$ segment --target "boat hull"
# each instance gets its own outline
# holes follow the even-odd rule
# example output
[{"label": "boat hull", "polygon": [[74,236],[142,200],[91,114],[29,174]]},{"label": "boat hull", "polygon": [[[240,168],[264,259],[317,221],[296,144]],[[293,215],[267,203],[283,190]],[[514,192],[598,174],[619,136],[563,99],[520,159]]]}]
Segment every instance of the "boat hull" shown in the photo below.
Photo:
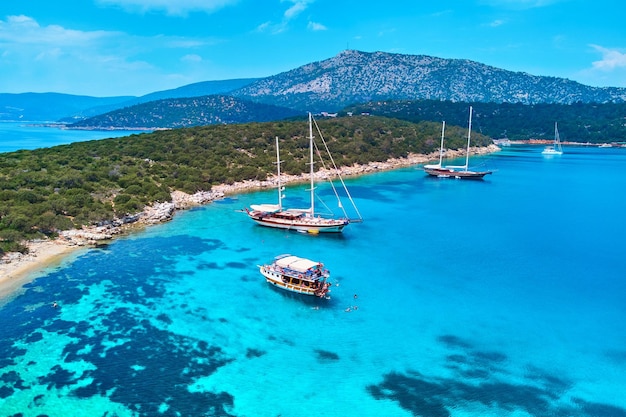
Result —
[{"label": "boat hull", "polygon": [[441,178],[469,179],[483,179],[484,176],[493,173],[490,171],[483,171],[457,170],[449,168],[434,168],[424,167],[424,170],[427,174]]},{"label": "boat hull", "polygon": [[309,217],[293,218],[282,218],[268,213],[248,212],[249,217],[258,224],[262,226],[281,229],[290,230],[314,234],[321,233],[340,233],[349,223],[349,219],[330,219]]},{"label": "boat hull", "polygon": [[295,293],[311,296],[322,297],[327,298],[327,295],[330,291],[325,283],[321,285],[326,285],[321,288],[314,288],[310,286],[305,286],[303,283],[307,281],[301,281],[298,283],[294,283],[292,279],[288,276],[275,271],[271,266],[264,265],[259,267],[261,273],[265,278],[268,283],[281,289]]},{"label": "boat hull", "polygon": [[553,149],[544,149],[542,152],[543,155],[562,155],[563,153],[564,152]]}]

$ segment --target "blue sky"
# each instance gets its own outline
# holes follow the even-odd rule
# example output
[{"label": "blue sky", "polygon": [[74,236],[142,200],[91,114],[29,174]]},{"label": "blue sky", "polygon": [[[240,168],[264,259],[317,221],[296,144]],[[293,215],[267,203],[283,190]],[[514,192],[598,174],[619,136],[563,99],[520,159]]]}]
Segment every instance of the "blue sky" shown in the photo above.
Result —
[{"label": "blue sky", "polygon": [[440,1],[267,0],[3,0],[0,5],[0,93],[51,92],[97,96],[140,95],[202,81],[271,76],[313,62],[331,58],[346,48],[369,52],[377,51],[467,59],[504,69],[539,75],[563,77],[593,86],[626,87],[626,7],[622,0],[486,0]]}]

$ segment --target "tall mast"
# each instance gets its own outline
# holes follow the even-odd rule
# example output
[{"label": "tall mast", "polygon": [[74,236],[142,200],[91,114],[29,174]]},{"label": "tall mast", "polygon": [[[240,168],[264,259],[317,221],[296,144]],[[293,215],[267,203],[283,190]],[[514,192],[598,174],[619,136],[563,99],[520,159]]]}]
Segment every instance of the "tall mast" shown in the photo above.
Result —
[{"label": "tall mast", "polygon": [[468,170],[469,162],[469,158],[470,140],[471,136],[472,116],[472,106],[470,106],[469,111],[469,121],[468,134],[467,143],[466,162],[465,167],[464,167],[466,171]]},{"label": "tall mast", "polygon": [[314,211],[314,202],[315,196],[314,189],[315,191],[314,182],[314,177],[313,144],[313,140],[312,119],[312,115],[309,111],[309,137],[310,141],[309,145],[310,149],[310,205],[311,203],[310,210],[310,216],[314,216],[315,212]]},{"label": "tall mast", "polygon": [[554,141],[554,142],[555,147],[558,143],[558,131],[557,122],[555,122],[555,126]]},{"label": "tall mast", "polygon": [[440,150],[439,167],[441,167],[442,163],[443,149],[444,139],[445,125],[445,121],[443,121],[441,139]]},{"label": "tall mast", "polygon": [[282,201],[283,195],[282,193],[284,189],[282,186],[281,177],[281,164],[279,148],[279,143],[278,136],[276,136],[275,140],[276,142],[277,170],[278,182],[277,180],[278,199],[278,203],[279,211],[282,211]]}]

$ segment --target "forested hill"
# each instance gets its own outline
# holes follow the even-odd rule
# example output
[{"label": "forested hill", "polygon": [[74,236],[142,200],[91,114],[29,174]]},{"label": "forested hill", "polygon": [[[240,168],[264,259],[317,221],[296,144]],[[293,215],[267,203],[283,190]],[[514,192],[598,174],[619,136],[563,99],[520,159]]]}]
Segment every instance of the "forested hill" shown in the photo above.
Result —
[{"label": "forested hill", "polygon": [[[512,140],[553,139],[554,123],[558,122],[562,140],[587,143],[626,142],[626,103],[612,103],[538,104],[530,105],[507,103],[459,102],[432,100],[399,101],[387,100],[353,105],[341,110],[339,114],[357,114],[366,113],[416,122],[421,121],[445,122],[455,125],[466,126],[469,106],[474,108],[473,126],[475,131],[494,138],[507,137]],[[222,95],[213,95],[193,98],[158,100],[118,110],[72,124],[70,128],[133,129],[144,128],[171,128],[215,124],[246,123],[254,121],[275,121],[302,115],[304,112],[266,104],[261,104]]]},{"label": "forested hill", "polygon": [[[28,151],[0,153],[0,252],[25,249],[19,245],[22,240],[55,235],[60,231],[108,220],[141,211],[144,206],[157,201],[171,201],[170,193],[175,190],[191,193],[210,189],[212,185],[247,180],[261,180],[276,170],[274,137],[281,139],[282,170],[289,175],[307,171],[308,128],[306,118],[294,121],[206,126],[162,131],[119,138],[82,142]],[[431,153],[439,147],[440,123],[421,122],[417,124],[390,118],[358,116],[319,120],[318,124],[338,166],[348,166],[406,156],[410,153]],[[448,148],[463,148],[465,143],[466,128],[450,126],[446,131]],[[472,142],[477,145],[491,144],[490,138],[475,134]]]},{"label": "forested hill", "polygon": [[512,140],[545,139],[554,139],[554,123],[558,122],[561,140],[586,143],[626,142],[626,103],[576,103],[568,105],[558,104],[538,104],[530,105],[506,103],[466,103],[430,100],[419,101],[384,101],[355,105],[344,109],[341,113],[352,112],[356,114],[366,113],[416,122],[423,121],[441,121],[462,126],[467,124],[469,104],[473,106],[473,129],[492,138],[502,138],[507,137]]},{"label": "forested hill", "polygon": [[200,97],[163,99],[140,104],[89,118],[69,125],[70,128],[121,129],[133,129],[144,128],[148,129],[189,127],[194,126],[217,124],[225,124],[276,121],[291,117],[304,115],[303,112],[267,104],[261,104],[224,95],[209,95]]}]

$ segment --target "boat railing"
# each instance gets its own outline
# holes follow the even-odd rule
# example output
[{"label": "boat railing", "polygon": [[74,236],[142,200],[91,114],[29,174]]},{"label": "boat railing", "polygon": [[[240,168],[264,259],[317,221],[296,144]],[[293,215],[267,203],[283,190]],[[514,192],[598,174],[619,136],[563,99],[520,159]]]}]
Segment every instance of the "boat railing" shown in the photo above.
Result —
[{"label": "boat railing", "polygon": [[316,269],[304,272],[295,270],[288,268],[282,267],[275,265],[273,265],[268,268],[277,273],[294,278],[302,279],[311,281],[315,281],[324,278],[328,275],[328,272]]}]

